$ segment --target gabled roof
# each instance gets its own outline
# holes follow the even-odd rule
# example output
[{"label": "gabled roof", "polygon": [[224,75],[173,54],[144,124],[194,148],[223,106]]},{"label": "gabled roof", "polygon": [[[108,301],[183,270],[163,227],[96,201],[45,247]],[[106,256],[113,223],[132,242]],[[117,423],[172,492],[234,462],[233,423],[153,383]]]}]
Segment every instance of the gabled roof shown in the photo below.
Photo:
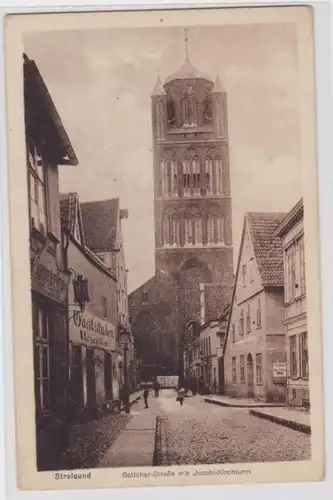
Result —
[{"label": "gabled roof", "polygon": [[301,198],[293,208],[286,215],[282,220],[277,229],[275,233],[277,237],[282,237],[291,230],[293,226],[299,222],[304,216],[304,211],[303,198]]},{"label": "gabled roof", "polygon": [[[260,213],[250,212],[245,215],[248,222],[249,230],[254,248],[254,252],[263,286],[283,286],[284,282],[283,253],[283,248],[281,240],[275,236],[275,232],[281,222],[286,215],[285,213]],[[241,247],[240,252],[243,251]]]},{"label": "gabled roof", "polygon": [[233,287],[233,283],[229,284],[205,283],[204,286],[205,315],[205,323],[207,323],[221,318],[226,309],[230,303]]},{"label": "gabled roof", "polygon": [[78,165],[78,160],[54,103],[43,79],[34,60],[29,59],[27,55],[23,53],[24,67],[24,82],[25,116],[26,126],[29,132],[33,131],[36,137],[35,139],[39,142],[38,146],[59,165]]},{"label": "gabled roof", "polygon": [[112,249],[116,249],[117,241],[119,214],[119,198],[100,201],[89,202],[81,203],[81,210],[86,244],[92,251],[109,251]]},{"label": "gabled roof", "polygon": [[77,193],[60,193],[60,209],[61,227],[67,231],[73,236],[75,232],[76,225],[78,224],[78,229],[82,242],[83,246],[85,242],[85,237],[83,229],[82,218],[80,207],[79,199]]},{"label": "gabled roof", "polygon": [[245,214],[244,219],[235,279],[227,324],[225,340],[223,346],[223,355],[225,352],[227,344],[233,306],[236,292],[240,266],[243,250],[244,240],[247,224],[252,241],[255,256],[263,286],[284,286],[283,248],[281,240],[276,235],[276,230],[283,219],[287,215],[284,213],[277,213],[249,212]]}]

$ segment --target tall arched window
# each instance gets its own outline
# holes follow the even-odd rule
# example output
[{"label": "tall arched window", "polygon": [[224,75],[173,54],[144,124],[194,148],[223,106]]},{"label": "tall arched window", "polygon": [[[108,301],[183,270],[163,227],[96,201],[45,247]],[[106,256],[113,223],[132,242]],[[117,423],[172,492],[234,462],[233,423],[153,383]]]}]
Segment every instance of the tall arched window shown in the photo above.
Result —
[{"label": "tall arched window", "polygon": [[213,162],[210,156],[209,156],[205,158],[205,193],[209,195],[213,195]]},{"label": "tall arched window", "polygon": [[189,149],[185,154],[183,160],[183,188],[184,196],[199,196],[201,193],[201,186],[200,163],[200,159],[197,153],[194,149]]},{"label": "tall arched window", "polygon": [[178,215],[175,211],[167,209],[163,214],[162,225],[162,242],[163,246],[180,246],[180,219]]},{"label": "tall arched window", "polygon": [[197,125],[196,106],[196,100],[194,96],[188,95],[182,99],[182,120],[183,126],[188,127],[192,127]]},{"label": "tall arched window", "polygon": [[195,210],[186,212],[184,219],[185,237],[184,243],[187,247],[189,245],[203,245],[203,218],[200,212]]},{"label": "tall arched window", "polygon": [[169,157],[165,157],[161,164],[161,176],[162,196],[168,196],[166,197],[174,196],[178,196],[178,163],[176,155],[173,154]]},{"label": "tall arched window", "polygon": [[215,155],[212,160],[211,154],[205,158],[205,190],[206,194],[211,195],[223,195],[223,169],[222,160],[220,155]]},{"label": "tall arched window", "polygon": [[215,180],[216,189],[215,193],[219,195],[223,194],[223,168],[221,156],[217,155],[214,159],[214,166],[215,176],[216,182]]},{"label": "tall arched window", "polygon": [[218,215],[209,214],[207,218],[207,244],[214,245],[224,243],[224,218]]}]

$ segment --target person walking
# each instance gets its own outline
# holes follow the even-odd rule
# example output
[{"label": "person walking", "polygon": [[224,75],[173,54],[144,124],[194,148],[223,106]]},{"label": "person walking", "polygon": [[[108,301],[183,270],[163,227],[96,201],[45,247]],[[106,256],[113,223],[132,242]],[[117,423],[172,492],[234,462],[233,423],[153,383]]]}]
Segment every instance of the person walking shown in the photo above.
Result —
[{"label": "person walking", "polygon": [[143,394],[145,406],[145,408],[148,408],[148,401],[149,389],[146,387]]},{"label": "person walking", "polygon": [[181,407],[183,404],[185,396],[185,390],[184,388],[180,386],[177,390],[177,399],[175,400],[179,401]]},{"label": "person walking", "polygon": [[156,379],[154,383],[155,398],[159,397],[160,384],[159,383]]}]

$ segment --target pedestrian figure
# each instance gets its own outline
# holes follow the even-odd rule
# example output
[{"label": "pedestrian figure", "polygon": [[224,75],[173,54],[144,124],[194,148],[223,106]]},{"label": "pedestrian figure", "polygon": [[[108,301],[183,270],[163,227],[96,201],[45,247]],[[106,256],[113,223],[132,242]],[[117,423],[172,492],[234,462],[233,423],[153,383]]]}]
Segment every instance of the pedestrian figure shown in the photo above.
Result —
[{"label": "pedestrian figure", "polygon": [[185,396],[185,389],[183,387],[179,387],[177,390],[177,398],[176,400],[180,402],[180,406],[183,406],[183,404]]},{"label": "pedestrian figure", "polygon": [[160,385],[157,380],[155,380],[154,385],[155,396],[156,398],[160,395],[159,394]]},{"label": "pedestrian figure", "polygon": [[146,387],[143,394],[145,406],[145,408],[148,408],[148,401],[149,389]]}]

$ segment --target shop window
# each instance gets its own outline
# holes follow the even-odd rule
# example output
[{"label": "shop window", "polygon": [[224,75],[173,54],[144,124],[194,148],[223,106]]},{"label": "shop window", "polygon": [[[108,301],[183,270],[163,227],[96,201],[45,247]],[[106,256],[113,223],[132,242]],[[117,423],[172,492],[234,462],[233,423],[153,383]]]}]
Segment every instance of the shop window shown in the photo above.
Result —
[{"label": "shop window", "polygon": [[29,187],[29,205],[30,211],[31,229],[35,229],[45,236],[47,232],[46,194],[46,190],[45,169],[43,160],[39,151],[32,141],[28,138],[27,145],[28,165]]},{"label": "shop window", "polygon": [[290,376],[293,377],[297,377],[297,350],[296,339],[296,335],[292,335],[294,336],[291,336],[289,341],[290,343]]},{"label": "shop window", "polygon": [[232,360],[232,382],[235,383],[236,383],[237,379],[237,370],[236,361],[236,357],[233,357]]},{"label": "shop window", "polygon": [[241,383],[245,383],[245,357],[246,356],[242,355],[240,357],[240,381]]},{"label": "shop window", "polygon": [[309,376],[309,372],[308,351],[308,346],[307,333],[302,333],[300,336],[300,348],[301,368],[301,377],[304,378],[308,378]]},{"label": "shop window", "polygon": [[256,383],[258,384],[262,384],[262,354],[256,354]]}]

